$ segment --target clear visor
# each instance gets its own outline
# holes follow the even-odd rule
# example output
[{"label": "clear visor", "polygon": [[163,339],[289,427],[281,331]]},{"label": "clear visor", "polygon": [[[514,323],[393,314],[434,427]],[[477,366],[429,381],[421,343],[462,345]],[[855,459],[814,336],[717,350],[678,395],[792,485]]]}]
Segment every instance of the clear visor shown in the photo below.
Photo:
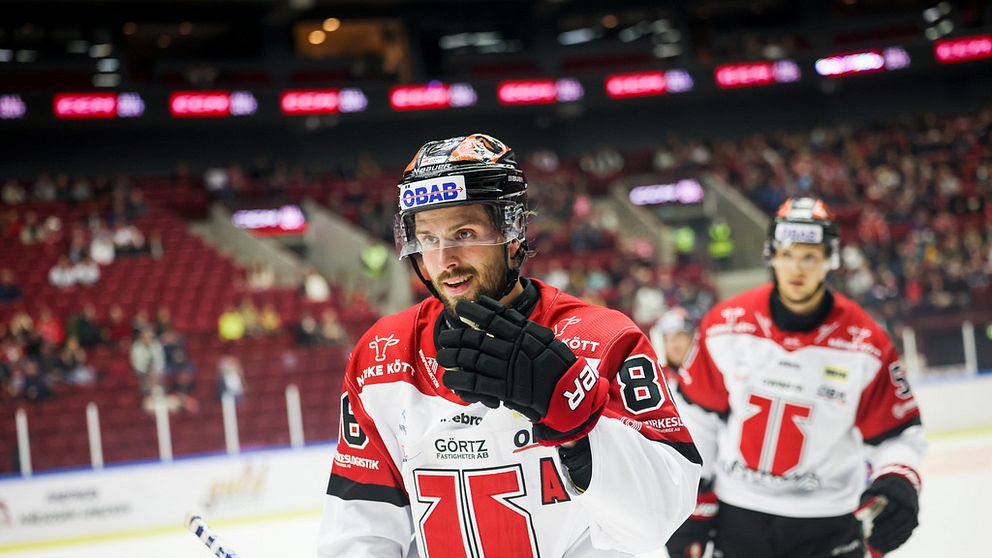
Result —
[{"label": "clear visor", "polygon": [[485,232],[478,226],[469,225],[440,234],[421,232],[419,235],[415,229],[415,214],[397,214],[394,220],[394,236],[399,256],[402,259],[411,255],[429,253],[444,249],[475,246],[499,246],[515,240],[523,240],[525,236],[524,215],[523,207],[518,204],[508,205],[488,204],[495,208],[501,224],[499,231],[493,231],[487,222]]}]

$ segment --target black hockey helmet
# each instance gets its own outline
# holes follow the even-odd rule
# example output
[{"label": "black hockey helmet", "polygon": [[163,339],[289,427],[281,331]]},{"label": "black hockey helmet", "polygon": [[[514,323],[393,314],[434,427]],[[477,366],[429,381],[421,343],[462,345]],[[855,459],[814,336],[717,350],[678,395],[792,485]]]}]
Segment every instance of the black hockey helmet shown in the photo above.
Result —
[{"label": "black hockey helmet", "polygon": [[[498,139],[485,134],[477,133],[429,142],[420,148],[406,168],[398,185],[398,199],[399,209],[394,221],[394,238],[400,259],[421,254],[425,250],[416,236],[414,215],[422,211],[459,205],[482,204],[489,208],[501,235],[499,243],[505,246],[514,239],[521,243],[521,249],[517,252],[516,265],[510,267],[504,294],[509,292],[517,282],[521,266],[528,253],[526,244],[527,198],[527,182],[511,148]],[[411,262],[415,270],[433,294],[437,294],[430,283],[422,274],[417,262]]]},{"label": "black hockey helmet", "polygon": [[789,199],[780,205],[770,225],[764,247],[764,255],[767,261],[771,260],[777,248],[795,243],[824,244],[829,264],[829,269],[836,270],[840,265],[840,234],[835,215],[821,199],[810,197],[798,197]]}]

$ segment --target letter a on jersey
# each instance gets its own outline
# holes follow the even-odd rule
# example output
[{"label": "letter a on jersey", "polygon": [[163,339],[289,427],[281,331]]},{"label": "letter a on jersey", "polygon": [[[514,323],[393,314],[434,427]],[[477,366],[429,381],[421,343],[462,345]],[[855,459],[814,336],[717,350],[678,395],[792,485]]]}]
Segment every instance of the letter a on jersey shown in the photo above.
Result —
[{"label": "letter a on jersey", "polygon": [[541,471],[542,505],[548,505],[571,500],[565,489],[564,485],[557,468],[552,458],[545,457],[540,460]]}]

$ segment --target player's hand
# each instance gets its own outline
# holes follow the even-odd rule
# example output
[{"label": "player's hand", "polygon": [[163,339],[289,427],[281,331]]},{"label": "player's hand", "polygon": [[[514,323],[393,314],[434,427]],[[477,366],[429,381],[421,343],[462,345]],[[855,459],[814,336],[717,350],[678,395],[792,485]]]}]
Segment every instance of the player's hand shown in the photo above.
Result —
[{"label": "player's hand", "polygon": [[675,532],[666,544],[669,555],[673,558],[702,558],[708,542],[713,536],[714,521],[718,507],[718,502],[710,481],[703,480],[700,484],[696,507],[692,514]]},{"label": "player's hand", "polygon": [[919,508],[918,493],[911,483],[899,475],[884,475],[875,480],[861,496],[861,505],[878,496],[884,496],[888,502],[874,519],[872,531],[867,542],[875,549],[886,554],[896,549],[906,542],[917,525]]},{"label": "player's hand", "polygon": [[466,401],[480,401],[489,404],[496,400],[519,412],[535,423],[534,432],[539,441],[554,445],[577,439],[591,430],[608,400],[608,382],[582,359],[576,357],[566,345],[555,338],[552,331],[493,299],[483,296],[477,301],[460,301],[456,307],[457,316],[472,328],[444,330],[439,334],[437,342],[439,364],[445,368],[443,383]]}]

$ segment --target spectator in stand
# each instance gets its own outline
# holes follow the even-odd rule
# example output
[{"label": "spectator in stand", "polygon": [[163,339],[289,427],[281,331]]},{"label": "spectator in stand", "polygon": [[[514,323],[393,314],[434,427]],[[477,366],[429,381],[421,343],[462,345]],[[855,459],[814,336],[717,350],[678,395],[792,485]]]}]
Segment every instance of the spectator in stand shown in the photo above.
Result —
[{"label": "spectator in stand", "polygon": [[57,197],[57,189],[55,183],[47,173],[42,173],[32,187],[32,196],[39,201],[54,201]]},{"label": "spectator in stand", "polygon": [[144,308],[140,308],[136,313],[132,321],[132,338],[136,339],[140,336],[142,331],[146,329],[155,329],[154,324],[150,318],[148,309]]},{"label": "spectator in stand", "polygon": [[271,303],[265,304],[259,317],[259,322],[264,333],[267,334],[272,334],[278,332],[282,327],[282,321],[281,317],[275,308]]},{"label": "spectator in stand", "polygon": [[124,197],[125,194],[122,188],[115,188],[112,194],[112,198],[111,209],[107,216],[107,222],[110,227],[116,230],[119,225],[128,223],[130,219],[130,215],[127,209],[126,200]]},{"label": "spectator in stand", "polygon": [[21,225],[19,231],[19,237],[23,245],[34,245],[45,241],[45,230],[43,226],[39,221],[37,213],[33,211],[28,211],[24,217],[24,221]]},{"label": "spectator in stand", "polygon": [[113,304],[108,311],[107,339],[111,346],[116,346],[123,349],[134,338],[134,331],[132,325],[127,321],[122,308],[119,304]]},{"label": "spectator in stand", "polygon": [[8,268],[3,268],[0,272],[0,303],[17,301],[23,299],[23,294],[20,288],[16,283],[14,274],[12,270]]},{"label": "spectator in stand", "polygon": [[315,346],[321,343],[321,333],[316,320],[309,311],[304,311],[299,321],[294,327],[294,337],[297,344],[303,346]]},{"label": "spectator in stand", "polygon": [[77,263],[87,256],[89,245],[87,242],[85,229],[80,225],[74,226],[70,235],[70,241],[68,251],[68,257],[72,263]]},{"label": "spectator in stand", "polygon": [[304,272],[302,287],[305,298],[310,302],[317,302],[315,303],[326,302],[330,297],[330,288],[325,278],[319,274],[312,268],[307,268]]},{"label": "spectator in stand", "polygon": [[22,311],[18,311],[9,320],[8,332],[11,337],[23,343],[27,343],[29,338],[36,335],[34,321],[27,312]]},{"label": "spectator in stand", "polygon": [[0,215],[0,239],[5,239],[3,240],[18,238],[20,237],[20,228],[21,226],[18,213],[15,209],[9,209],[1,214]]},{"label": "spectator in stand", "polygon": [[257,308],[251,299],[247,297],[243,297],[238,307],[238,311],[243,321],[245,332],[252,337],[258,336],[264,333]]},{"label": "spectator in stand", "polygon": [[218,362],[218,396],[221,400],[226,396],[230,396],[234,398],[235,402],[240,402],[245,393],[245,381],[243,368],[240,361],[235,356],[225,355]]},{"label": "spectator in stand", "polygon": [[44,220],[42,238],[41,242],[46,246],[51,247],[61,246],[63,238],[63,230],[61,218],[51,215]]},{"label": "spectator in stand", "polygon": [[19,370],[20,374],[15,371],[13,379],[11,383],[11,392],[14,397],[22,397],[27,400],[33,402],[39,402],[54,397],[55,394],[48,379],[42,371],[36,361],[32,359],[22,359],[20,363]]},{"label": "spectator in stand", "polygon": [[232,193],[230,187],[230,180],[227,169],[221,166],[214,166],[206,170],[203,177],[203,182],[207,192],[215,199],[229,199]]},{"label": "spectator in stand", "polygon": [[54,200],[61,201],[66,201],[69,199],[70,187],[70,178],[67,174],[63,173],[57,176],[54,183],[55,189],[55,195]]},{"label": "spectator in stand", "polygon": [[143,192],[141,189],[135,188],[131,188],[127,194],[127,202],[126,200],[127,211],[130,217],[139,217],[148,213],[148,208],[145,202]]},{"label": "spectator in stand", "polygon": [[231,342],[240,340],[245,335],[246,325],[243,316],[236,307],[232,305],[228,305],[224,312],[218,317],[218,329],[219,335],[222,340]]},{"label": "spectator in stand", "polygon": [[93,196],[93,189],[89,181],[84,178],[78,178],[73,183],[68,194],[68,200],[73,204],[79,204],[90,200]]},{"label": "spectator in stand", "polygon": [[195,390],[195,368],[191,362],[183,339],[174,328],[170,327],[162,333],[161,340],[165,356],[166,374],[169,380],[168,385],[170,394],[175,397],[180,408],[193,413],[198,412],[199,404],[193,394]]},{"label": "spectator in stand", "polygon": [[319,334],[322,341],[329,344],[336,345],[346,344],[347,340],[347,336],[346,331],[339,319],[337,312],[331,308],[326,308],[322,313]]},{"label": "spectator in stand", "polygon": [[72,316],[68,323],[68,335],[76,338],[82,348],[87,349],[93,348],[105,340],[109,339],[109,332],[97,322],[96,308],[94,304],[87,302],[83,307],[81,312]]},{"label": "spectator in stand", "polygon": [[73,287],[76,283],[76,274],[70,262],[69,257],[64,255],[59,257],[55,266],[50,269],[49,276],[49,282],[51,285],[61,289],[67,289]]},{"label": "spectator in stand", "polygon": [[164,305],[160,305],[157,310],[154,324],[154,328],[156,335],[161,336],[168,330],[174,330],[175,328],[169,307]]},{"label": "spectator in stand", "polygon": [[60,367],[62,371],[63,378],[65,382],[73,385],[85,385],[90,384],[94,381],[95,377],[93,370],[87,364],[87,355],[85,350],[81,346],[77,338],[72,336],[67,339],[62,350],[59,355]]},{"label": "spectator in stand", "polygon": [[12,179],[7,181],[6,181],[0,194],[0,201],[7,206],[19,205],[27,201],[27,192],[18,181]]},{"label": "spectator in stand", "polygon": [[114,261],[115,255],[115,250],[113,233],[105,226],[102,220],[98,220],[95,225],[92,234],[92,239],[90,243],[89,250],[90,255],[99,265],[108,265]]},{"label": "spectator in stand", "polygon": [[49,381],[53,386],[63,382],[65,379],[60,358],[60,347],[43,340],[39,348],[38,354],[33,357],[33,360],[38,363],[40,371]]},{"label": "spectator in stand", "polygon": [[55,316],[49,307],[46,306],[41,309],[37,323],[35,325],[36,330],[43,340],[53,345],[60,346],[65,339],[65,330],[59,319]]},{"label": "spectator in stand", "polygon": [[134,225],[129,222],[124,220],[119,220],[114,227],[113,240],[116,255],[121,256],[132,256],[140,254],[145,250],[145,240],[143,235]]},{"label": "spectator in stand", "polygon": [[194,413],[198,412],[199,408],[199,403],[194,394],[195,390],[195,375],[196,369],[188,359],[187,353],[183,352],[177,355],[172,367],[168,372],[170,393],[178,402],[179,407],[187,412]]},{"label": "spectator in stand", "polygon": [[275,274],[272,267],[260,261],[255,261],[249,269],[247,273],[247,282],[250,289],[257,292],[271,289],[274,285],[275,281]]},{"label": "spectator in stand", "polygon": [[130,357],[132,368],[139,379],[141,394],[146,396],[152,394],[153,387],[161,387],[165,368],[165,354],[162,345],[156,338],[153,328],[146,328],[141,331],[139,338],[131,345]]},{"label": "spectator in stand", "polygon": [[85,256],[82,260],[72,266],[72,271],[75,277],[76,283],[82,286],[87,287],[94,285],[99,281],[101,274],[100,267],[90,256]]},{"label": "spectator in stand", "polygon": [[164,246],[162,238],[162,234],[160,230],[155,230],[150,233],[148,243],[145,250],[154,260],[158,260],[162,258],[164,254]]},{"label": "spectator in stand", "polygon": [[171,372],[177,368],[177,363],[188,361],[188,357],[184,340],[178,332],[172,326],[160,333],[159,339],[164,349],[166,371]]}]

